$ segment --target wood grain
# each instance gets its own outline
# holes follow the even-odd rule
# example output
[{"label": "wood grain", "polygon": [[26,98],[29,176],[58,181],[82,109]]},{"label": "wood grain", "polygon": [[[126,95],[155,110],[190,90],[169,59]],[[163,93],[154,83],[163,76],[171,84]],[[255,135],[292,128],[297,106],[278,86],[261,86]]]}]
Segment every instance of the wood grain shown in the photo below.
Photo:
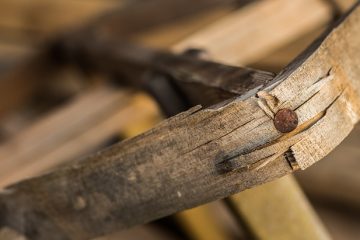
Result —
[{"label": "wood grain", "polygon": [[[259,107],[260,98],[253,94],[244,95],[232,101],[205,109],[196,107],[167,120],[148,132],[104,150],[72,166],[8,187],[1,195],[2,215],[8,217],[2,221],[20,232],[31,233],[36,232],[36,239],[45,239],[49,231],[56,235],[56,239],[84,239],[149,221],[169,214],[227,196],[292,172],[297,165],[304,169],[325,156],[345,138],[358,120],[360,111],[358,104],[360,89],[357,79],[360,73],[358,52],[360,52],[358,23],[360,18],[360,9],[357,5],[351,13],[324,38],[316,43],[273,80],[258,96],[271,96],[263,98],[266,104]],[[286,107],[296,110],[301,125],[291,133],[281,134],[273,127],[272,120],[267,114],[263,106],[267,106],[273,112]],[[291,157],[285,152],[291,151]]]}]

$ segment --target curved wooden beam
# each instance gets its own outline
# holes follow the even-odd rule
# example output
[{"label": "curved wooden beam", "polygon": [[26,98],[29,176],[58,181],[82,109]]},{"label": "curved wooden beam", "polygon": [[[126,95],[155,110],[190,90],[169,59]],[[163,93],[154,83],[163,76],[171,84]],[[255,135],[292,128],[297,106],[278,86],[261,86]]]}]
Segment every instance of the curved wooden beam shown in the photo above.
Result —
[{"label": "curved wooden beam", "polygon": [[[260,91],[251,91],[231,101],[208,108],[195,107],[167,120],[148,132],[104,150],[73,165],[37,178],[27,180],[9,187],[2,192],[0,198],[1,224],[9,226],[36,239],[46,239],[49,233],[56,239],[85,239],[146,222],[185,209],[227,196],[287,174],[299,168],[304,169],[321,159],[340,143],[350,132],[359,118],[360,77],[360,33],[359,29],[360,11],[358,3],[349,14],[327,35],[315,43],[272,81]],[[299,120],[299,126],[292,132],[283,134],[276,130],[273,123],[273,114],[284,107],[295,111]]]}]

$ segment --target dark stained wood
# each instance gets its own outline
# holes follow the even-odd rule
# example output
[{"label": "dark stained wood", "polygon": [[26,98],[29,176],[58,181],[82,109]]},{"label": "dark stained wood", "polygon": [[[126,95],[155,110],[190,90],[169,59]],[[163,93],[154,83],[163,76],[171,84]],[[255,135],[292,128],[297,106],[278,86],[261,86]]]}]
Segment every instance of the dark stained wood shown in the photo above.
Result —
[{"label": "dark stained wood", "polygon": [[[195,102],[207,106],[217,103],[223,100],[243,94],[249,91],[265,85],[276,75],[269,72],[248,68],[234,67],[197,58],[186,54],[176,55],[166,51],[149,49],[121,41],[97,38],[95,36],[90,40],[82,38],[76,39],[64,39],[64,41],[59,43],[62,55],[53,54],[54,58],[58,57],[58,60],[65,63],[71,63],[83,68],[85,72],[102,72],[114,76],[117,80],[117,84],[139,88],[149,85],[159,74],[167,78],[174,83],[191,103]],[[205,96],[203,97],[198,94],[199,90]]]}]

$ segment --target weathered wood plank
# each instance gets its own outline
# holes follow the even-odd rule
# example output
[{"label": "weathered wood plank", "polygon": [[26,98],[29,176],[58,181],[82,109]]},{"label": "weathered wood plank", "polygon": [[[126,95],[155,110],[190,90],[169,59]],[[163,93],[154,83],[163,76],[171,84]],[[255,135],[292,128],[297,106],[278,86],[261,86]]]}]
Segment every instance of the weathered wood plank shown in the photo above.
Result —
[{"label": "weathered wood plank", "polygon": [[[36,239],[44,239],[49,230],[60,239],[76,238],[82,239],[142,223],[188,208],[223,197],[294,171],[290,165],[305,168],[324,157],[348,135],[357,121],[360,113],[358,102],[360,90],[357,80],[360,73],[359,57],[360,47],[359,43],[360,35],[358,26],[360,19],[360,9],[357,4],[351,14],[324,39],[320,46],[317,43],[280,74],[257,97],[253,94],[244,95],[230,102],[204,109],[197,107],[167,120],[150,131],[100,152],[72,166],[9,187],[1,194],[2,216],[7,216],[2,222],[26,234],[37,232]],[[299,117],[299,127],[291,133],[281,134],[274,128],[271,117],[267,115],[270,110],[274,112],[283,107],[293,108]],[[220,166],[218,162],[228,162],[225,169]],[[258,106],[263,96],[266,103]]]},{"label": "weathered wood plank", "polygon": [[[317,217],[314,211],[293,178],[288,177],[280,179],[228,197],[225,201],[232,211],[230,212],[239,220],[239,224],[247,229],[248,238],[261,239],[330,239],[329,235]],[[247,56],[243,57],[241,52],[231,51],[226,51],[228,43],[218,45],[213,43],[214,39],[212,33],[217,34],[216,27],[211,27],[195,34],[176,46],[174,50],[185,50],[181,47],[197,46],[200,37],[205,37],[201,42],[201,47],[211,53],[211,59],[226,58],[227,63],[236,64],[236,58],[241,58],[241,62],[248,62]],[[254,39],[269,32],[265,27],[250,31],[247,36],[237,42],[231,42],[235,45],[243,43],[248,39]],[[229,23],[241,26],[242,20],[247,18],[245,13],[248,9],[240,9],[238,14],[231,14],[237,17],[237,21]],[[261,39],[260,49],[270,45],[274,44],[274,39],[268,37]],[[246,52],[260,51],[258,45],[247,45]],[[262,56],[263,52],[250,56],[250,61],[255,62]],[[273,24],[280,28],[286,24],[263,23],[260,19],[252,22],[253,25],[259,22],[263,24]],[[263,5],[272,6],[269,2],[260,2],[255,6],[261,9]],[[283,39],[283,41],[290,41],[294,36],[289,35],[287,39]],[[303,49],[315,38],[312,37],[302,48]],[[306,29],[296,29],[301,33],[306,32]],[[218,26],[218,31],[228,27],[224,25],[222,28]],[[298,53],[286,61],[286,63],[298,54]],[[248,41],[250,44],[254,41]],[[221,19],[219,22],[224,23]],[[243,14],[239,14],[242,10]],[[285,29],[280,32],[287,31]],[[211,50],[215,47],[215,51]],[[257,37],[252,36],[257,34]]]},{"label": "weathered wood plank", "polygon": [[[235,67],[209,61],[202,60],[186,54],[176,55],[166,51],[145,48],[124,42],[111,39],[104,39],[100,38],[89,41],[85,38],[78,39],[64,39],[60,44],[63,55],[57,55],[59,61],[70,63],[74,63],[77,67],[82,66],[86,72],[98,72],[112,75],[117,77],[117,82],[125,86],[129,86],[137,88],[141,88],[150,84],[157,77],[153,74],[159,74],[166,78],[170,76],[170,80],[175,80],[175,84],[184,89],[183,93],[193,102],[201,103],[206,106],[217,103],[222,100],[240,95],[254,88],[266,85],[273,78],[275,74],[269,72],[247,68]],[[199,97],[197,92],[201,89],[205,97]],[[196,91],[190,89],[195,86]],[[206,97],[210,93],[212,97]]]}]

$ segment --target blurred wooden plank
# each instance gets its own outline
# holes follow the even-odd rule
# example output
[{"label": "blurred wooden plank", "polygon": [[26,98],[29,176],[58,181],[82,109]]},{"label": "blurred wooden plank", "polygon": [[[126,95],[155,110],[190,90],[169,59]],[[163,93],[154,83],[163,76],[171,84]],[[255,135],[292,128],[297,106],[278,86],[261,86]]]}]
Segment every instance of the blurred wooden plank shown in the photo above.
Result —
[{"label": "blurred wooden plank", "polygon": [[[43,36],[47,36],[52,33],[64,30],[70,27],[72,28],[78,25],[83,24],[98,14],[117,7],[119,7],[126,1],[122,0],[117,1],[113,0],[96,1],[92,0],[86,1],[76,0],[72,1],[66,0],[34,0],[30,1],[24,0],[13,0],[9,1],[5,0],[0,0],[0,31],[3,35],[7,30],[9,32],[14,31],[23,32],[24,36],[36,33]],[[42,37],[40,36],[27,36],[30,37]],[[5,36],[0,35],[0,39]]]},{"label": "blurred wooden plank", "polygon": [[[164,25],[195,15],[200,12],[210,11],[219,7],[232,5],[234,7],[242,0],[199,0],[194,2],[187,0],[174,0],[170,2],[162,0],[142,1],[129,1],[124,0],[120,1],[111,0],[101,1],[83,1],[79,0],[71,1],[66,1],[56,0],[52,1],[42,0],[29,1],[23,0],[16,0],[12,1],[4,1],[0,2],[0,40],[16,41],[37,41],[49,36],[51,34],[61,32],[65,30],[74,29],[84,24],[89,22],[101,32],[100,35],[106,33],[111,32],[123,38],[123,32],[137,32],[159,25]],[[103,15],[99,18],[93,18],[98,15]]]},{"label": "blurred wooden plank", "polygon": [[[117,115],[121,107],[124,107],[128,100],[127,94],[109,89],[101,87],[92,90],[76,99],[72,102],[50,114],[16,135],[0,146],[0,157],[1,161],[0,176],[0,185],[3,186],[37,174],[66,160],[71,159],[71,155],[77,152],[87,152],[84,150],[93,148],[91,136],[99,138],[95,140],[97,143],[111,134],[115,131],[114,127],[118,126],[112,121],[120,119]],[[94,136],[91,130],[94,126],[98,126],[102,129]],[[85,149],[82,148],[81,139],[85,139],[81,134],[88,134],[86,140]],[[73,148],[74,144],[78,144],[76,148]],[[101,121],[110,121],[110,123],[106,122]]]},{"label": "blurred wooden plank", "polygon": [[[176,22],[198,14],[214,11],[217,9],[228,9],[235,8],[236,0],[204,0],[193,2],[189,5],[189,1],[179,0],[170,2],[163,0],[155,0],[151,1],[135,1],[130,3],[124,4],[123,8],[119,7],[114,10],[102,15],[79,30],[80,32],[93,33],[97,36],[111,34],[116,38],[125,38],[140,31],[154,27],[165,25],[169,26],[170,22]],[[43,74],[54,68],[54,64],[49,60],[46,50],[34,56],[30,56],[16,68],[7,73],[2,74],[0,81],[0,95],[7,101],[0,101],[0,118],[10,110],[16,108],[27,100],[38,87],[42,80],[48,78]],[[57,1],[59,4],[58,8],[61,13],[62,5],[66,5],[66,2]],[[31,12],[31,8],[26,8],[30,2],[23,5],[26,10]],[[16,12],[16,0],[13,4],[9,3],[10,7],[13,6]],[[73,28],[77,25],[74,21],[69,28]],[[215,17],[210,14],[213,17],[203,22],[208,22]],[[29,35],[38,37],[37,34],[32,33]],[[49,27],[56,32],[61,30],[55,31],[56,27]],[[90,5],[97,4],[89,2]],[[75,6],[72,12],[76,11]],[[85,36],[88,39],[93,37]],[[61,16],[67,16],[65,13]],[[162,8],[158,7],[161,4]],[[39,0],[42,4],[42,0]]]},{"label": "blurred wooden plank", "polygon": [[325,29],[324,26],[320,28],[306,34],[295,40],[285,45],[278,49],[276,49],[268,55],[260,59],[257,59],[254,63],[249,66],[274,72],[278,72],[303,51],[317,38],[318,38]]},{"label": "blurred wooden plank", "polygon": [[228,200],[230,205],[244,222],[254,235],[254,239],[281,240],[285,240],[292,239],[296,240],[311,239],[331,239],[327,232],[305,197],[295,180],[292,176],[288,176],[252,189],[247,190],[239,194],[234,195]]},{"label": "blurred wooden plank", "polygon": [[220,20],[208,27],[196,33],[179,44],[175,49],[180,50],[188,48],[198,48],[205,49],[212,46],[209,50],[209,54],[215,56],[218,61],[231,64],[247,65],[267,55],[278,48],[306,33],[325,25],[332,19],[332,14],[331,6],[324,1],[320,0],[296,0],[292,1],[282,0],[273,0],[271,1],[257,1],[243,8]]},{"label": "blurred wooden plank", "polygon": [[232,239],[231,236],[222,225],[211,210],[211,208],[208,204],[200,207],[195,208],[180,212],[176,216],[177,221],[184,229],[192,239],[197,240],[201,240],[205,239],[210,240],[216,240],[220,239],[224,240],[228,239]]},{"label": "blurred wooden plank", "polygon": [[311,199],[317,202],[326,202],[330,205],[351,209],[357,212],[360,211],[360,177],[359,173],[360,165],[359,159],[360,153],[359,147],[360,143],[359,137],[360,133],[360,127],[358,124],[354,131],[339,146],[324,159],[324,161],[303,172],[300,172],[296,175],[301,186]]},{"label": "blurred wooden plank", "polygon": [[39,89],[54,71],[54,69],[49,66],[48,62],[44,61],[43,55],[39,55],[25,60],[20,62],[18,66],[12,65],[5,70],[0,73],[0,95],[2,100],[0,102],[0,120],[5,116],[5,114],[13,110],[17,110],[17,108],[32,96],[33,96],[37,89]]},{"label": "blurred wooden plank", "polygon": [[123,231],[100,237],[93,239],[94,240],[139,240],[143,239],[150,240],[180,240],[180,238],[178,238],[173,234],[169,234],[169,233],[165,231],[160,231],[163,230],[155,227],[156,226],[150,225],[142,225],[144,226],[139,226]]},{"label": "blurred wooden plank", "polygon": [[18,233],[12,229],[7,227],[5,227],[0,229],[0,239],[3,240],[26,240],[28,239],[24,236]]},{"label": "blurred wooden plank", "polygon": [[[48,167],[52,167],[56,164],[68,159],[77,157],[79,153],[86,153],[81,150],[81,144],[79,149],[74,148],[71,141],[63,146],[59,145],[57,150],[50,152],[46,150],[40,150],[40,147],[34,149],[33,153],[39,154],[42,151],[44,151],[41,156],[36,156],[42,164],[37,164],[34,169],[30,166],[22,169],[11,175],[11,179],[4,180],[3,184],[12,182],[16,179],[21,179],[21,176],[28,177],[35,175],[44,170]],[[100,129],[107,128],[112,128],[107,131],[99,131],[106,134],[102,135],[97,132],[98,126],[94,126],[94,132],[98,138],[91,138],[91,133],[87,132],[83,137],[83,139],[89,138],[91,139],[82,141],[87,141],[88,147],[85,143],[83,146],[87,146],[86,149],[90,149],[97,145],[112,133],[113,134],[119,129],[113,125],[114,121],[113,119],[117,119],[117,115],[115,116],[109,116],[108,124],[104,123],[107,126],[100,126]],[[124,108],[124,113],[128,111],[132,111],[132,118],[136,123],[136,116],[143,116],[138,112],[142,112],[145,116],[148,112],[150,116],[155,113],[154,107],[150,107],[148,111],[140,111],[138,108],[139,104],[134,104]],[[33,75],[34,67],[32,63],[29,67],[23,68],[30,70],[25,74],[14,71],[19,76],[18,79],[22,79],[24,84],[25,84],[30,80],[23,77],[25,75],[29,75],[38,79],[42,78]],[[5,85],[3,89],[5,93],[11,94],[11,97],[17,97],[12,92],[19,92],[18,89],[11,89]],[[17,161],[35,161],[31,154],[27,154],[26,157],[21,158]],[[17,86],[13,84],[13,76],[11,75],[8,82],[4,80],[4,83],[11,83],[12,88]],[[31,94],[31,88],[27,88],[23,87],[24,91]],[[57,139],[57,134],[53,132],[52,138]],[[36,88],[39,86],[33,83],[32,87]],[[36,60],[34,64],[41,65]],[[43,122],[39,122],[38,125],[44,124]],[[36,139],[36,134],[32,136]],[[70,128],[68,132],[72,132]],[[58,139],[59,143],[61,143],[60,139]],[[69,152],[69,148],[73,150]],[[130,123],[125,125],[127,126],[131,124]],[[25,132],[30,130],[28,128]],[[10,97],[7,98],[11,101]],[[57,115],[55,112],[54,117]],[[123,130],[125,128],[119,128]],[[210,6],[211,2],[209,2]]]},{"label": "blurred wooden plank", "polygon": [[156,47],[161,48],[170,47],[175,44],[179,42],[195,32],[199,31],[203,28],[229,14],[234,10],[234,6],[228,5],[215,9],[211,9],[203,13],[200,13],[195,16],[190,16],[185,19],[179,19],[178,21],[167,24],[154,28],[150,30],[144,31],[134,35],[131,39],[132,41],[136,41],[144,45],[151,47]]},{"label": "blurred wooden plank", "polygon": [[22,57],[31,53],[32,53],[33,49],[31,49],[28,45],[24,44],[4,43],[0,42],[0,61],[10,61],[20,59],[20,57]]},{"label": "blurred wooden plank", "polygon": [[[299,118],[299,126],[293,133],[281,134],[274,128],[273,120],[259,104],[259,98],[254,95],[205,109],[195,108],[171,118],[146,133],[106,149],[72,166],[9,187],[0,195],[6,223],[21,223],[26,222],[26,226],[14,224],[17,230],[27,232],[35,229],[45,240],[46,230],[64,237],[69,235],[82,239],[142,223],[188,208],[227,196],[241,190],[266,182],[294,171],[296,164],[303,169],[323,158],[348,135],[359,118],[360,112],[358,91],[360,87],[356,78],[360,73],[358,59],[360,31],[357,26],[360,13],[358,4],[349,15],[320,42],[315,42],[308,52],[297,59],[285,71],[278,75],[266,90],[276,101],[267,101],[268,107],[274,112],[285,106],[295,110]],[[49,218],[38,217],[41,212]],[[345,45],[349,51],[343,52]],[[43,229],[44,223],[49,228]],[[23,204],[24,208],[18,209]]]}]

